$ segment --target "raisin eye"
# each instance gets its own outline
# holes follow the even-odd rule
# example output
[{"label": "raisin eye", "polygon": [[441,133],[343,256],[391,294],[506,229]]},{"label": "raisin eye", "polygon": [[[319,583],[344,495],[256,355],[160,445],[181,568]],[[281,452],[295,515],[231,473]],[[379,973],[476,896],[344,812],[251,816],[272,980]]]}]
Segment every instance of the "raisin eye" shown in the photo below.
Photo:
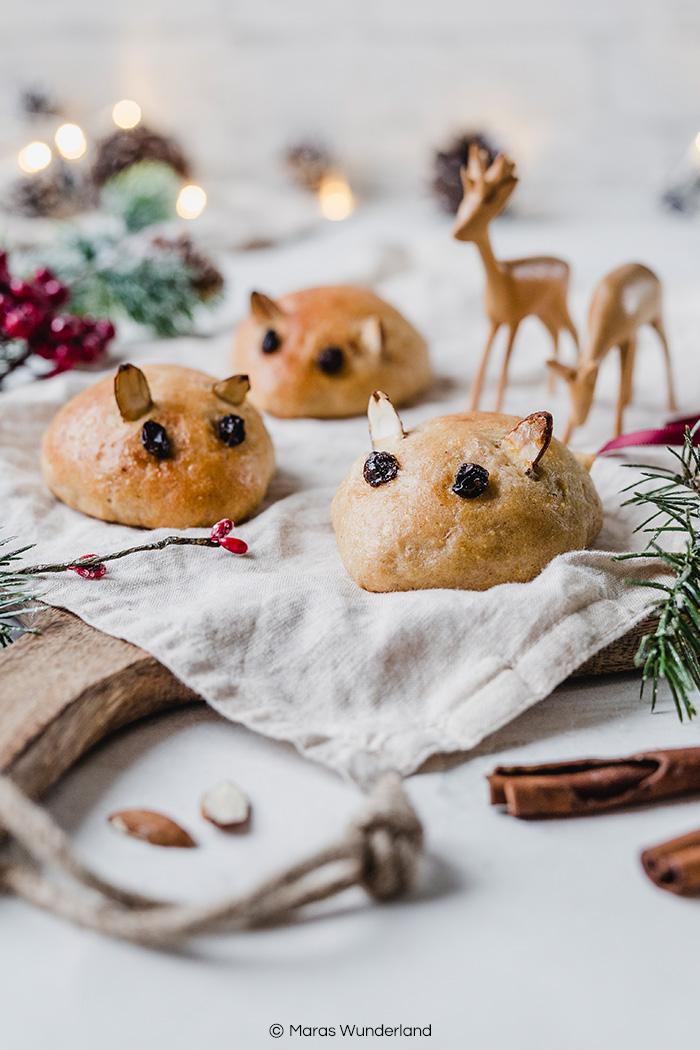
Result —
[{"label": "raisin eye", "polygon": [[236,415],[231,414],[223,417],[219,420],[218,427],[218,437],[223,444],[229,447],[234,447],[242,443],[245,439],[245,423],[244,419]]},{"label": "raisin eye", "polygon": [[395,479],[399,471],[399,463],[395,456],[390,453],[382,451],[373,451],[366,459],[363,470],[363,475],[366,482],[374,488]]},{"label": "raisin eye", "polygon": [[345,356],[343,350],[337,347],[327,347],[321,351],[317,358],[317,364],[320,370],[328,375],[336,375],[343,370],[345,360]]},{"label": "raisin eye", "polygon": [[467,499],[474,499],[483,493],[488,485],[489,473],[484,467],[473,463],[464,463],[458,469],[452,491],[462,498]]},{"label": "raisin eye", "polygon": [[165,429],[162,425],[152,420],[149,420],[144,423],[141,433],[141,440],[145,449],[157,459],[165,459],[170,457],[171,453],[171,447],[169,438]]},{"label": "raisin eye", "polygon": [[281,342],[279,334],[274,330],[271,329],[266,331],[265,335],[263,338],[261,346],[263,353],[268,354],[274,353],[280,348]]}]

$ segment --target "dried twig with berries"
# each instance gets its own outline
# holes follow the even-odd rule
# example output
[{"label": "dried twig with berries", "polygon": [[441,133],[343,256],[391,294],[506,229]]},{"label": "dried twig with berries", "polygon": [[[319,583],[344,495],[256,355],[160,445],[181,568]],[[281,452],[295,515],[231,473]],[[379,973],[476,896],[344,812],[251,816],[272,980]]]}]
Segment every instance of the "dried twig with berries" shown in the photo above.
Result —
[{"label": "dried twig with berries", "polygon": [[[35,545],[31,545],[0,553],[0,646],[4,647],[13,641],[13,634],[33,631],[14,618],[34,610],[33,602],[40,596],[37,589],[40,575],[71,571],[86,579],[102,579],[107,573],[107,563],[137,553],[163,550],[168,547],[185,545],[215,548],[220,547],[231,554],[242,555],[248,551],[248,545],[239,538],[230,535],[235,525],[230,519],[222,519],[213,526],[208,537],[169,536],[157,541],[102,555],[89,554],[70,561],[38,564],[17,568],[15,562]],[[10,539],[0,540],[0,546],[6,545]]]}]

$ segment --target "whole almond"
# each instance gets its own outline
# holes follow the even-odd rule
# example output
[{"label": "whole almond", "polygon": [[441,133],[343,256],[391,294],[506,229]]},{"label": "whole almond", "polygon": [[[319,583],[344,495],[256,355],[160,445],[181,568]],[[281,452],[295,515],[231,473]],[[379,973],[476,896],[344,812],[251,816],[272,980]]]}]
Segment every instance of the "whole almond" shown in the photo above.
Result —
[{"label": "whole almond", "polygon": [[197,844],[186,831],[171,819],[161,813],[139,809],[133,809],[120,811],[111,815],[108,819],[113,828],[122,833],[148,842],[155,845],[170,847],[192,848]]},{"label": "whole almond", "polygon": [[201,811],[204,818],[219,827],[225,829],[237,827],[246,823],[250,814],[250,805],[248,800],[238,787],[229,781],[223,781],[210,790],[203,796],[201,804]]}]

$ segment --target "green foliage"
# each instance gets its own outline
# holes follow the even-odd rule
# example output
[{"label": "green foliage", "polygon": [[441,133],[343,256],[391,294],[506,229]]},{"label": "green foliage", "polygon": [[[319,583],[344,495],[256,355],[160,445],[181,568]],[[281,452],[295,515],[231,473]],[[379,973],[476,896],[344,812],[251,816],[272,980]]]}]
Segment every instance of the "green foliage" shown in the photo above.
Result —
[{"label": "green foliage", "polygon": [[105,183],[100,198],[102,217],[87,228],[64,227],[50,246],[45,246],[28,260],[30,265],[49,266],[72,291],[67,310],[79,316],[89,315],[116,321],[125,316],[163,337],[172,337],[191,330],[196,308],[202,304],[214,307],[224,279],[211,261],[200,254],[187,238],[167,239],[155,228],[157,224],[173,219],[180,179],[168,165],[143,160],[113,176]]},{"label": "green foliage", "polygon": [[[696,525],[700,519],[700,455],[692,443],[697,425],[692,431],[687,427],[681,453],[669,448],[677,462],[673,468],[632,465],[643,471],[643,481],[624,489],[633,493],[626,503],[644,508],[651,513],[637,530],[652,534],[644,551],[618,556],[615,560],[628,560],[656,556],[667,566],[673,576],[673,582],[666,584],[633,578],[627,582],[657,590],[659,596],[652,607],[659,620],[654,631],[644,637],[636,656],[636,664],[642,668],[641,693],[649,680],[652,684],[652,710],[655,706],[659,680],[667,680],[680,720],[697,714],[690,695],[700,688],[700,533]],[[684,549],[677,553],[665,550],[659,542],[664,535],[680,532],[685,538]]]},{"label": "green foliage", "polygon": [[175,217],[175,206],[178,195],[180,180],[169,165],[151,161],[141,161],[112,176],[105,184],[100,195],[100,205],[103,210],[121,220],[129,233],[136,233],[150,226],[171,220]]},{"label": "green foliage", "polygon": [[[7,623],[9,619],[19,614],[31,611],[31,604],[38,596],[32,585],[36,582],[34,577],[16,572],[13,563],[34,545],[30,545],[8,551],[0,550],[0,647],[6,647],[13,639],[13,634],[19,631],[26,632],[31,630],[20,625]],[[5,546],[10,542],[11,538],[0,540],[0,548]]]},{"label": "green foliage", "polygon": [[200,300],[192,284],[190,269],[178,255],[150,243],[130,243],[129,239],[106,235],[90,238],[79,234],[65,239],[63,259],[56,261],[57,273],[71,288],[70,309],[77,314],[114,318],[124,313],[134,321],[148,327],[156,334],[163,337],[175,336],[191,326],[194,311]]},{"label": "green foliage", "polygon": [[143,238],[106,230],[91,236],[71,229],[62,236],[49,256],[44,252],[42,257],[71,288],[70,311],[80,316],[87,315],[116,319],[124,315],[162,337],[173,337],[191,328],[195,309],[202,301],[193,283],[192,269],[183,257],[168,247]]}]

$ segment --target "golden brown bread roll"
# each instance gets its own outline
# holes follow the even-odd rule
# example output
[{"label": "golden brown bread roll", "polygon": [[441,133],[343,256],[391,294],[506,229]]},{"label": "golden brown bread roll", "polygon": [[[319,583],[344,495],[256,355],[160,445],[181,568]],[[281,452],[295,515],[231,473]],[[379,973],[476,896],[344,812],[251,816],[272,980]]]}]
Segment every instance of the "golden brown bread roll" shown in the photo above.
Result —
[{"label": "golden brown bread roll", "polygon": [[272,442],[256,409],[247,402],[248,378],[240,375],[220,382],[198,371],[170,365],[148,365],[143,370],[123,364],[115,376],[109,376],[71,399],[58,413],[44,439],[41,462],[45,480],[55,496],[72,507],[94,517],[133,526],[182,528],[208,527],[225,517],[237,523],[251,514],[263,498],[275,468]]},{"label": "golden brown bread roll", "polygon": [[355,287],[318,287],[295,292],[275,301],[255,291],[251,297],[251,314],[239,327],[234,344],[234,370],[250,375],[252,387],[251,399],[261,409],[279,417],[336,418],[363,414],[371,392],[381,386],[398,405],[410,400],[430,384],[432,377],[426,342],[399,312],[367,289]]},{"label": "golden brown bread roll", "polygon": [[587,547],[602,528],[602,504],[586,470],[565,446],[552,437],[552,416],[538,412],[524,419],[493,413],[472,412],[435,418],[405,434],[395,410],[384,394],[376,393],[370,401],[369,417],[374,451],[357,459],[333,499],[332,519],[341,558],[349,574],[364,589],[379,592],[443,587],[484,590],[499,583],[531,581],[557,554]]}]

